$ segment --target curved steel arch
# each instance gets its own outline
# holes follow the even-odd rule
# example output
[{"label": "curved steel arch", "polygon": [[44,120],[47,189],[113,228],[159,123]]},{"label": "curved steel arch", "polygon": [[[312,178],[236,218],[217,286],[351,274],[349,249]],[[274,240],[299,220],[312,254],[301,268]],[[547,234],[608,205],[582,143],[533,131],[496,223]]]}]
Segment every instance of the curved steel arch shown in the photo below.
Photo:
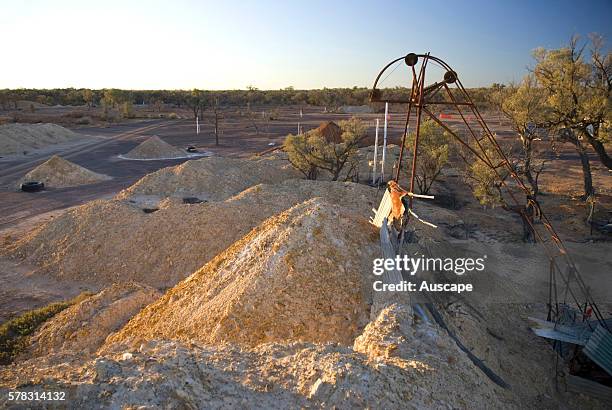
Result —
[{"label": "curved steel arch", "polygon": [[375,89],[380,78],[385,71],[391,66],[395,63],[401,60],[404,60],[408,66],[413,66],[419,61],[415,61],[413,65],[408,64],[408,59],[411,55],[417,58],[417,59],[426,58],[434,61],[441,65],[444,68],[452,71],[452,68],[446,62],[439,58],[428,54],[421,54],[409,53],[393,60],[389,63],[380,71],[375,80],[373,87],[371,87]]}]

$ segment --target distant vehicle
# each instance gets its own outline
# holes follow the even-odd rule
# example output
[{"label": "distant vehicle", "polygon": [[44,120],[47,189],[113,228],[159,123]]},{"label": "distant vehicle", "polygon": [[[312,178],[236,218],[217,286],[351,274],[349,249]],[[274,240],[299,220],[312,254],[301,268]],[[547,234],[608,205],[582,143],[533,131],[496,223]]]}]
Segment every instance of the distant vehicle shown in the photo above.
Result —
[{"label": "distant vehicle", "polygon": [[276,143],[272,142],[268,143],[268,146],[272,146],[271,147],[276,145]]},{"label": "distant vehicle", "polygon": [[187,152],[194,153],[198,152],[197,148],[194,146],[188,146],[186,149]]}]

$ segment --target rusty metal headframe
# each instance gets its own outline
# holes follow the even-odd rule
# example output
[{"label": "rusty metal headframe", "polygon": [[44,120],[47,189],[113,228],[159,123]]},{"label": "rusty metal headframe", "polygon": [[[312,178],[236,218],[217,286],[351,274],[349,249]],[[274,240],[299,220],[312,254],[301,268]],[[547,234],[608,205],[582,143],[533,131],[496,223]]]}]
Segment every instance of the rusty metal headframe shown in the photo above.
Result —
[{"label": "rusty metal headframe", "polygon": [[[416,176],[421,123],[423,116],[433,120],[458,142],[493,171],[509,202],[519,209],[524,209],[525,199],[531,198],[531,192],[515,170],[463,85],[457,73],[443,60],[428,53],[424,54],[409,53],[392,61],[383,68],[376,78],[370,94],[370,102],[383,102],[408,105],[397,168],[394,178],[395,183],[399,183],[406,143],[412,111],[416,108],[416,120],[412,150],[412,162],[409,167],[409,193],[414,193]],[[610,331],[567,249],[548,218],[539,206],[541,225],[536,223],[521,210],[524,220],[528,222],[537,241],[542,244],[543,250],[550,262],[550,278],[551,284],[561,283],[564,287],[565,296],[570,297],[578,309],[586,316],[588,311],[592,310],[600,324]],[[409,94],[404,98],[385,98],[384,91],[378,88],[382,75],[392,66],[402,61],[408,68],[412,83]],[[428,107],[430,105],[442,105],[454,110],[467,130],[467,136],[462,136],[437,117]],[[561,313],[558,292],[551,287],[550,292],[548,319],[554,321],[558,320]],[[425,82],[428,63],[432,63],[445,70],[444,77],[428,85]],[[514,184],[509,184],[499,171],[503,170],[508,174]],[[412,210],[414,196],[409,195],[408,211]],[[493,162],[491,153],[502,160],[498,163]],[[466,114],[470,115],[469,121]]]}]

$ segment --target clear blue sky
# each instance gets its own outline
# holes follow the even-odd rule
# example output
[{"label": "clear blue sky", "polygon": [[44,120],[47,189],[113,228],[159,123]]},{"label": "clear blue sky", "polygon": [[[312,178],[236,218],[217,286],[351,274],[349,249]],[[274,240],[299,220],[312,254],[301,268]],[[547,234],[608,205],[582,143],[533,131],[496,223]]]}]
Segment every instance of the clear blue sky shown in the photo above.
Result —
[{"label": "clear blue sky", "polygon": [[566,43],[572,34],[601,33],[612,43],[612,0],[512,1],[322,1],[316,0],[288,1],[127,1],[67,1],[0,0],[0,38],[2,42],[2,61],[0,65],[0,88],[31,87],[71,87],[146,89],[178,88],[235,89],[252,85],[261,89],[370,86],[379,69],[390,60],[409,52],[431,52],[454,66],[468,87],[520,79],[532,62],[530,52],[537,47],[556,48]]}]

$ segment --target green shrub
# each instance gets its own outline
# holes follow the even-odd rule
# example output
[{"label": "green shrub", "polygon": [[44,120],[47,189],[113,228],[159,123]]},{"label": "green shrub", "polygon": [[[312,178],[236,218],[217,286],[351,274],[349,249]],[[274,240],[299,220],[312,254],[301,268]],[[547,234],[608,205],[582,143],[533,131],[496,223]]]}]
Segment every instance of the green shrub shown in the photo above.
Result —
[{"label": "green shrub", "polygon": [[[449,156],[449,137],[439,125],[432,120],[427,120],[422,123],[420,127],[419,150],[417,159],[417,173],[415,177],[417,187],[420,194],[428,194],[432,185],[438,178],[444,166],[447,164]],[[411,147],[414,145],[415,134],[411,132],[408,136],[408,146]]]},{"label": "green shrub", "polygon": [[81,301],[87,297],[91,296],[91,293],[84,292],[72,300],[53,303],[41,308],[29,311],[13,319],[6,322],[0,326],[0,365],[6,365],[11,363],[17,354],[23,350],[27,345],[27,337],[31,334],[43,323],[58,313],[70,306]]},{"label": "green shrub", "polygon": [[[508,171],[504,168],[500,168],[497,172],[479,158],[472,157],[467,169],[467,183],[471,186],[474,197],[479,201],[481,205],[494,207],[499,206],[503,206],[505,203],[502,193],[502,184],[509,175]],[[484,150],[491,163],[494,165],[500,164],[503,159],[496,149],[490,143],[485,141],[483,145]]]},{"label": "green shrub", "polygon": [[366,128],[362,121],[355,117],[339,123],[342,132],[340,142],[328,141],[317,128],[306,133],[298,135],[288,135],[284,143],[284,149],[287,153],[290,163],[308,179],[316,179],[321,171],[327,171],[331,176],[333,181],[338,180],[343,174],[345,180],[350,180],[356,177],[357,169],[356,155],[359,142],[366,136]]}]

